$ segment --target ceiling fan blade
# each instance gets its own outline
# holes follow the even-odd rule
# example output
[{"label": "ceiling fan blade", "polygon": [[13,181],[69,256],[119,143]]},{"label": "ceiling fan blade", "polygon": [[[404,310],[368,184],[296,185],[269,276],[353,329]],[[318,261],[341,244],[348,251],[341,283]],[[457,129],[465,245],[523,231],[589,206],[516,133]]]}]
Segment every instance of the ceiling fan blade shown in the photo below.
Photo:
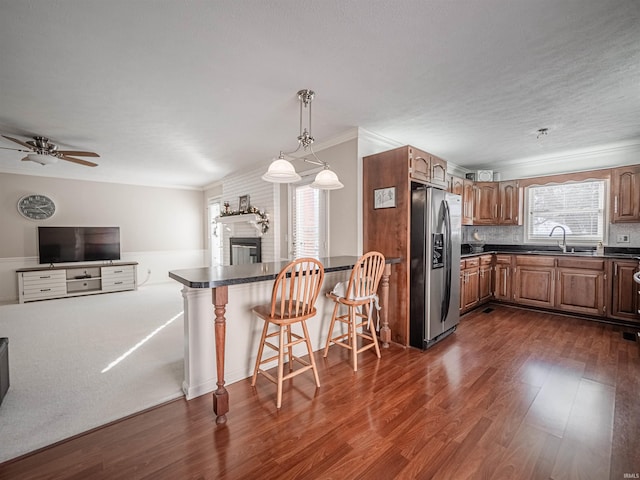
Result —
[{"label": "ceiling fan blade", "polygon": [[0,149],[5,149],[14,151],[25,152],[31,152],[31,150],[20,149],[5,147],[0,147]]},{"label": "ceiling fan blade", "polygon": [[61,150],[57,150],[57,153],[64,155],[86,156],[89,157],[99,157],[100,155],[96,153],[93,152],[81,151]]},{"label": "ceiling fan blade", "polygon": [[98,165],[95,163],[91,162],[81,159],[71,157],[64,155],[59,155],[58,158],[71,162],[91,167],[95,167]]},{"label": "ceiling fan blade", "polygon": [[2,137],[19,144],[27,148],[31,151],[34,150],[34,147],[25,142],[22,141],[5,135],[2,135]]}]

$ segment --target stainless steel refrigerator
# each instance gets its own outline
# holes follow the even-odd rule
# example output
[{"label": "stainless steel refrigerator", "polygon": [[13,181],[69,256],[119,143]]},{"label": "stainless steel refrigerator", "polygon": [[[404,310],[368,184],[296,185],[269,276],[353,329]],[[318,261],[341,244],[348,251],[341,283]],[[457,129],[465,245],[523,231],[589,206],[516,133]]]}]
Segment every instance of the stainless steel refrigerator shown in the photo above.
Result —
[{"label": "stainless steel refrigerator", "polygon": [[461,214],[462,204],[460,195],[453,194],[439,189],[414,185],[412,192],[411,217],[410,306],[410,345],[422,349],[426,349],[454,332],[459,321],[459,287],[461,240]]}]

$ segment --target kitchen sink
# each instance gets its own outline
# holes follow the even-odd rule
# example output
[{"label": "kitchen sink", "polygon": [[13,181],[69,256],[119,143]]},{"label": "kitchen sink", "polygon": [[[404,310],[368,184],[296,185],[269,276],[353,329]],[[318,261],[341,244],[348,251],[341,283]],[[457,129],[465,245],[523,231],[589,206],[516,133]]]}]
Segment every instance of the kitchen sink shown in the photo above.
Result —
[{"label": "kitchen sink", "polygon": [[564,252],[560,251],[540,250],[530,250],[523,253],[529,254],[552,255],[556,255],[579,256],[596,256],[596,251],[586,251]]}]

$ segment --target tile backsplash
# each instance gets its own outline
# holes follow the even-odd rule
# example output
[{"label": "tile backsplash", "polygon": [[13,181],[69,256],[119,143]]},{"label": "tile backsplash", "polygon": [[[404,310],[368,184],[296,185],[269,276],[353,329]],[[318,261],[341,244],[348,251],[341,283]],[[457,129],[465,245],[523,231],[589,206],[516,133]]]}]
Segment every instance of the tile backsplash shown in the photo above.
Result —
[{"label": "tile backsplash", "polygon": [[[463,226],[463,243],[468,243],[473,240],[472,235],[476,229],[480,237],[487,243],[492,244],[509,245],[514,244],[516,245],[524,243],[524,226]],[[606,245],[610,247],[627,247],[640,248],[640,223],[630,223],[628,224],[611,224],[609,227],[608,243]],[[618,237],[621,235],[626,235],[630,238],[628,243],[624,242],[618,243]],[[549,245],[555,243],[550,239]]]}]

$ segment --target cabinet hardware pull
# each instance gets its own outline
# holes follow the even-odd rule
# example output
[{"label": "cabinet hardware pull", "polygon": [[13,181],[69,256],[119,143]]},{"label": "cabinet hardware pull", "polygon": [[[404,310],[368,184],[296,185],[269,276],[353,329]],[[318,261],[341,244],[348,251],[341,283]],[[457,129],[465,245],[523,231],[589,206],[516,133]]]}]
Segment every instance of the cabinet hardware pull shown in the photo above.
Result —
[{"label": "cabinet hardware pull", "polygon": [[115,271],[113,272],[115,273],[123,273],[123,270],[117,270]]},{"label": "cabinet hardware pull", "polygon": [[118,282],[114,282],[115,285],[119,285],[123,283],[124,282],[120,281]]},{"label": "cabinet hardware pull", "polygon": [[52,290],[49,288],[45,288],[47,289],[40,289],[41,292],[46,292]]},{"label": "cabinet hardware pull", "polygon": [[52,277],[49,275],[45,276],[41,276],[38,278],[43,279],[48,279]]}]

